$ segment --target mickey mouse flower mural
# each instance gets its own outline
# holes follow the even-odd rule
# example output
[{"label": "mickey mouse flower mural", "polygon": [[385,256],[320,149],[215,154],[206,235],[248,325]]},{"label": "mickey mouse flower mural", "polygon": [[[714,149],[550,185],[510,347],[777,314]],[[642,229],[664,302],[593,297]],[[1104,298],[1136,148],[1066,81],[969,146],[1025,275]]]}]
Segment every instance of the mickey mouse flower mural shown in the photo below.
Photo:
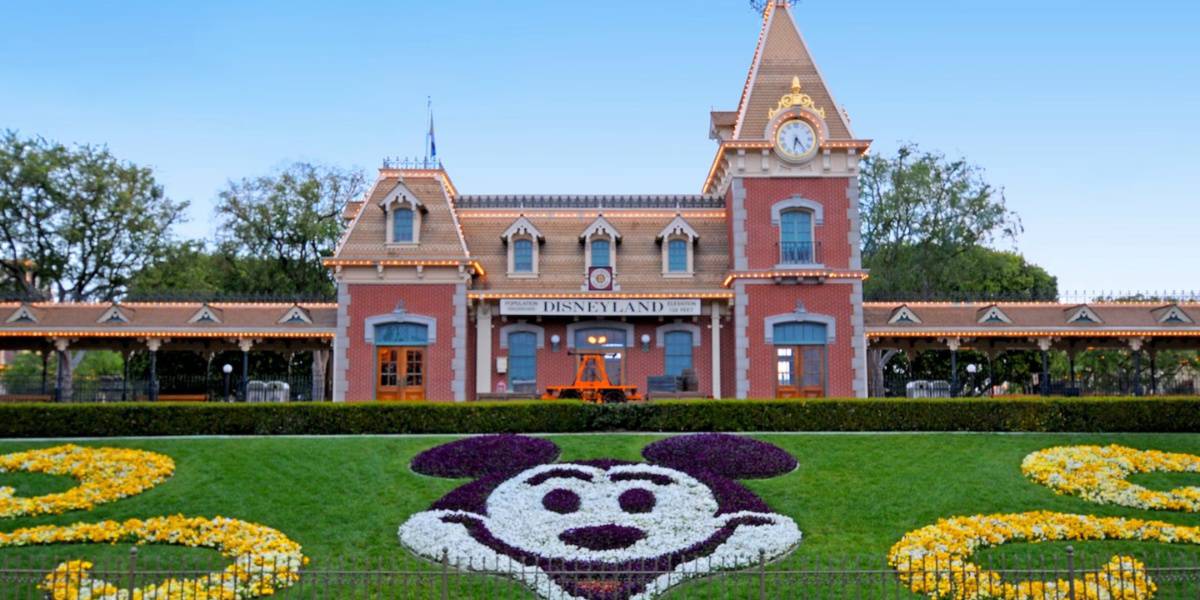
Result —
[{"label": "mickey mouse flower mural", "polygon": [[771,511],[764,502],[734,479],[775,477],[796,468],[796,460],[778,447],[744,437],[721,434],[702,434],[669,438],[644,448],[645,464],[604,459],[554,464],[559,448],[547,440],[514,435],[484,436],[461,440],[429,450],[412,460],[415,471],[432,476],[478,478],[448,493],[428,510],[412,516],[398,531],[401,542],[417,554],[437,561],[444,557],[458,567],[506,571],[545,598],[653,598],[686,579],[711,570],[744,567],[764,558],[771,560],[787,555],[802,538],[794,520]]}]

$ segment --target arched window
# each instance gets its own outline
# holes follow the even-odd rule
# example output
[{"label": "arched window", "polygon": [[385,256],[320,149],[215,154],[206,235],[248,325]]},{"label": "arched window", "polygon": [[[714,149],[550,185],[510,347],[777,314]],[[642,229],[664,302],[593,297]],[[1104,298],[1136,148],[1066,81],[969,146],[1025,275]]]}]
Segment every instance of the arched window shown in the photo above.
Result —
[{"label": "arched window", "polygon": [[399,243],[414,242],[414,216],[412,208],[401,208],[399,207],[393,210],[393,242]]},{"label": "arched window", "polygon": [[404,322],[390,322],[374,325],[374,336],[373,340],[376,345],[402,346],[428,345],[428,326],[420,323]]},{"label": "arched window", "polygon": [[508,367],[509,387],[512,392],[531,393],[536,392],[536,358],[537,334],[529,331],[516,331],[508,334]]},{"label": "arched window", "polygon": [[533,258],[533,241],[527,238],[514,240],[513,247],[513,271],[519,273],[531,273],[534,271]]},{"label": "arched window", "polygon": [[688,243],[687,239],[677,238],[668,241],[668,272],[673,273],[684,273],[688,272]]},{"label": "arched window", "polygon": [[591,266],[596,267],[611,267],[611,242],[607,239],[593,239],[591,242]]},{"label": "arched window", "polygon": [[626,333],[623,329],[597,327],[575,330],[574,348],[591,353],[603,353],[605,369],[610,385],[619,385],[623,382],[622,373],[623,361],[627,340]]},{"label": "arched window", "polygon": [[781,264],[807,264],[816,262],[815,257],[813,238],[813,214],[807,210],[787,210],[780,215],[780,240]]},{"label": "arched window", "polygon": [[665,374],[671,376],[679,376],[684,370],[693,368],[693,344],[692,333],[688,331],[669,331],[664,335],[665,349]]}]

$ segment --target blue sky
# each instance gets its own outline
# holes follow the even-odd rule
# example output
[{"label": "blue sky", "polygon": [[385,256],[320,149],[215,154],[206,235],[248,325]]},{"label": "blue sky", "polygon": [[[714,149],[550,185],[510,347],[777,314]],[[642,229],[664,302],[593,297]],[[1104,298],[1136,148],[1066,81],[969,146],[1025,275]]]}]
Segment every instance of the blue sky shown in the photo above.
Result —
[{"label": "blue sky", "polygon": [[[760,23],[744,0],[571,2],[458,0],[454,2],[238,2],[6,3],[0,10],[7,27],[0,39],[0,126],[67,142],[107,143],[119,156],[154,167],[170,196],[193,203],[183,236],[211,237],[213,198],[227,179],[261,174],[295,159],[375,169],[381,157],[422,153],[426,95],[434,97],[439,153],[463,193],[561,192],[590,193],[697,192],[715,151],[707,135],[709,109],[735,109]],[[1200,180],[1195,143],[1200,134],[1200,6],[1181,0],[1132,3],[1115,1],[901,2],[865,0],[853,3],[806,0],[793,11],[837,99],[850,112],[857,135],[876,140],[875,152],[891,153],[902,140],[965,157],[984,167],[1026,224],[1017,249],[1058,276],[1063,289],[1172,289],[1200,287]]]}]

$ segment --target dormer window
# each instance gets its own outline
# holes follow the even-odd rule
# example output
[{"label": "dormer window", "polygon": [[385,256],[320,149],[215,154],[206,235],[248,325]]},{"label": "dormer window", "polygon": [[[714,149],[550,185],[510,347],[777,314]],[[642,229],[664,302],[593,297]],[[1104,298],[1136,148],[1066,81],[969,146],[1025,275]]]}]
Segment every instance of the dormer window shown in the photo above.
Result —
[{"label": "dormer window", "polygon": [[698,234],[682,216],[678,215],[662,230],[658,233],[656,240],[663,245],[662,272],[664,277],[690,277],[695,273],[694,260],[694,245],[699,238]]},{"label": "dormer window", "polygon": [[534,277],[538,276],[539,246],[544,239],[538,229],[525,217],[521,216],[507,228],[501,237],[502,242],[508,245],[508,275],[515,278],[526,277]]},{"label": "dormer window", "polygon": [[409,189],[402,183],[398,183],[384,198],[379,204],[384,214],[387,223],[386,232],[386,240],[387,244],[404,245],[414,245],[419,243],[422,219],[425,207]]},{"label": "dormer window", "polygon": [[397,208],[393,210],[392,222],[393,220],[393,230],[392,239],[394,243],[411,243],[414,239],[414,211],[409,208]]},{"label": "dormer window", "polygon": [[585,246],[586,263],[589,268],[596,267],[606,267],[611,269],[615,276],[616,268],[615,244],[620,243],[621,235],[603,216],[598,216],[580,236],[580,240]]},{"label": "dormer window", "polygon": [[591,266],[596,267],[611,267],[611,245],[610,240],[603,238],[600,238],[591,240]]}]

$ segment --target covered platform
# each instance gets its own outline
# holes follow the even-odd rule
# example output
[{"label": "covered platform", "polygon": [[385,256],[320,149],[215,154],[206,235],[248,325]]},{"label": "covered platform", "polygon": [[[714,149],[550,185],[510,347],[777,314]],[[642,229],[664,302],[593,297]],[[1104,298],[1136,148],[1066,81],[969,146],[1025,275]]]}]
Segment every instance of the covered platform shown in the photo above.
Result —
[{"label": "covered platform", "polygon": [[[864,317],[868,346],[871,395],[943,396],[1028,393],[1078,395],[1196,394],[1200,387],[1200,365],[1196,358],[1200,345],[1200,302],[1142,301],[1123,301],[1076,304],[1045,302],[864,302]],[[997,373],[996,363],[1008,353],[1034,357],[1032,368],[1022,367],[1025,378]],[[926,361],[924,372],[912,368],[925,353],[940,354],[943,360]]]},{"label": "covered platform", "polygon": [[[329,354],[336,327],[336,303],[194,302],[62,303],[48,302],[0,302],[0,348],[11,361],[16,350],[41,354],[44,366],[52,357],[56,362],[53,379],[47,380],[48,369],[42,368],[39,382],[4,371],[0,380],[0,399],[17,400],[205,400],[221,397],[255,400],[256,386],[249,367],[251,352],[269,352],[287,355],[303,352],[312,354],[312,376],[306,379],[307,390],[293,390],[290,397],[318,400],[327,399]],[[241,364],[226,374],[234,387],[222,395],[210,385],[194,385],[184,393],[160,393],[164,381],[178,375],[159,373],[158,359],[161,352],[190,352],[209,356],[232,351],[241,352]],[[72,375],[74,351],[107,350],[121,353],[126,368],[122,376],[107,377],[102,381],[85,381]],[[146,356],[144,373],[131,372],[129,359],[142,352]]]}]

